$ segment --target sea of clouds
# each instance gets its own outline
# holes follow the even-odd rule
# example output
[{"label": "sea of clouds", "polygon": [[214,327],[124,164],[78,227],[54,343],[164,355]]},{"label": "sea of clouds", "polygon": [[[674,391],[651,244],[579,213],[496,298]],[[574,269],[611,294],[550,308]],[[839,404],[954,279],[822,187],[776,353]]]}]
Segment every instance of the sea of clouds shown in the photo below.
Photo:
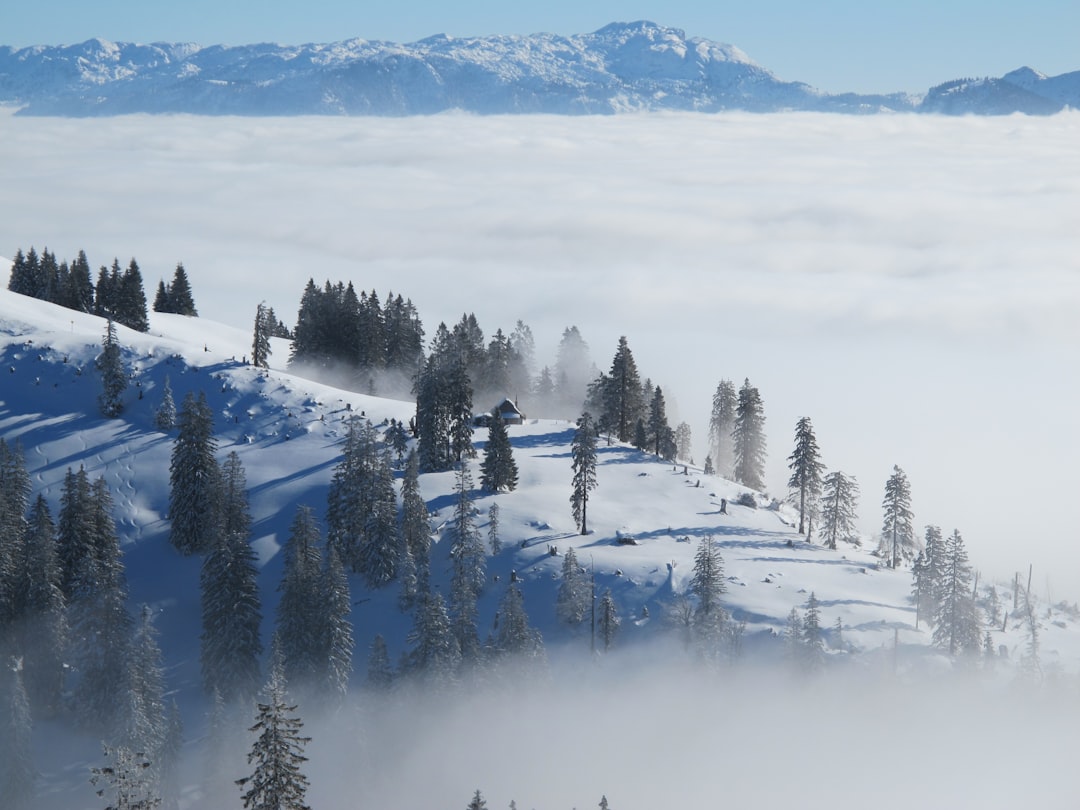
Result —
[{"label": "sea of clouds", "polygon": [[359,289],[400,292],[417,303],[430,337],[437,324],[474,311],[487,335],[523,319],[537,336],[539,361],[550,364],[564,326],[579,326],[599,367],[608,367],[619,335],[627,335],[641,372],[665,389],[670,416],[690,422],[702,463],[711,396],[720,378],[749,379],[762,391],[768,421],[770,490],[783,495],[795,420],[812,417],[826,465],[859,477],[864,531],[878,531],[884,482],[897,463],[910,477],[916,523],[960,529],[983,576],[1006,578],[1033,563],[1040,597],[1080,601],[1075,500],[1080,488],[1077,351],[1080,346],[1080,113],[1041,118],[843,117],[811,114],[633,115],[610,117],[245,118],[133,117],[70,120],[22,118],[0,111],[0,256],[36,245],[69,259],[84,248],[93,266],[138,258],[149,293],[183,261],[202,316],[246,327],[263,299],[290,323],[306,280],[352,280]]}]

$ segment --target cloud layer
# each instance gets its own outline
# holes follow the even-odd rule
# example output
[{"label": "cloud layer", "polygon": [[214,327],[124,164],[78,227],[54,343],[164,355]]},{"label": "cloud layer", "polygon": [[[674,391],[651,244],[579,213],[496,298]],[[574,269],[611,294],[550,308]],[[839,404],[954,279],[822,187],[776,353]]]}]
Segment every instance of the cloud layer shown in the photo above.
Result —
[{"label": "cloud layer", "polygon": [[643,374],[664,386],[670,407],[691,424],[702,457],[710,397],[720,377],[752,379],[764,396],[770,441],[769,488],[783,494],[794,423],[803,414],[813,418],[827,466],[856,474],[862,484],[864,529],[875,531],[883,485],[894,463],[911,477],[916,521],[962,530],[975,562],[1000,577],[1035,562],[1055,599],[1080,595],[1080,577],[1063,573],[1077,558],[1071,504],[1080,486],[1080,435],[1074,425],[1080,301],[1080,152],[1080,115],[1044,119],[791,115],[665,115],[592,118],[443,116],[402,119],[136,117],[98,120],[21,119],[0,113],[3,177],[1,253],[46,245],[63,259],[84,248],[94,266],[137,256],[150,290],[183,260],[202,316],[245,326],[262,299],[291,321],[306,279],[352,279],[358,288],[402,292],[417,303],[428,329],[473,310],[487,333],[523,318],[537,334],[541,362],[550,362],[563,327],[578,324],[599,366],[608,366],[619,335],[627,335]]}]

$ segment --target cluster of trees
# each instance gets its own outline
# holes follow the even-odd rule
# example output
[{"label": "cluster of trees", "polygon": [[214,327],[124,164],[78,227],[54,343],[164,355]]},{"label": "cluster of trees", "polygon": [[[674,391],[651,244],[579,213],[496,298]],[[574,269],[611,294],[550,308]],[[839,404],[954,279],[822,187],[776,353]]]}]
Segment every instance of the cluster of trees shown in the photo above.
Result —
[{"label": "cluster of trees", "polygon": [[785,639],[789,661],[798,672],[815,673],[823,668],[825,661],[824,635],[821,620],[820,606],[815,593],[811,591],[804,613],[800,614],[794,606],[789,614],[785,634]]},{"label": "cluster of trees", "polygon": [[22,452],[0,439],[0,661],[0,694],[3,700],[0,740],[5,768],[5,807],[32,807],[34,772],[29,746],[32,717],[68,718],[87,731],[98,734],[127,751],[145,752],[152,765],[146,774],[160,795],[175,796],[175,766],[182,732],[176,706],[167,702],[162,664],[152,612],[144,606],[137,620],[127,611],[128,592],[118,533],[112,517],[113,499],[103,477],[92,481],[84,469],[68,470],[63,483],[57,519],[41,494],[31,503],[31,486]]},{"label": "cluster of trees", "polygon": [[767,457],[767,444],[764,430],[765,420],[763,403],[759,390],[746,379],[737,392],[731,380],[721,379],[713,397],[709,429],[709,455],[705,463],[709,471],[743,484],[751,489],[764,490],[764,470]]},{"label": "cluster of trees", "polygon": [[[55,255],[45,248],[40,257],[32,246],[25,254],[19,248],[13,261],[8,286],[11,291],[53,303],[73,310],[106,317],[137,331],[145,332],[149,329],[146,297],[141,272],[134,257],[123,270],[115,258],[111,267],[101,266],[95,284],[91,277],[91,269],[84,251],[80,251],[70,265],[65,259],[58,262]],[[178,264],[171,283],[160,282],[153,307],[155,311],[176,313],[193,316],[197,314],[189,282],[182,264]]]},{"label": "cluster of trees", "polygon": [[977,596],[973,572],[962,536],[956,529],[948,538],[944,538],[939,526],[926,526],[924,544],[913,565],[913,598],[916,608],[916,625],[923,620],[933,627],[933,643],[953,655],[978,653],[983,647],[982,624],[976,602]]}]

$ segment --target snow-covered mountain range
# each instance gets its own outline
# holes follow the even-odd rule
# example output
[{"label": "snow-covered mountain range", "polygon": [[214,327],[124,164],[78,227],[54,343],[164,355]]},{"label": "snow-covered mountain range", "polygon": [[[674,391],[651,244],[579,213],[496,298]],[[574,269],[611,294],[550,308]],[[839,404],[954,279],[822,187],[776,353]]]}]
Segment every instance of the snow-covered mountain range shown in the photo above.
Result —
[{"label": "snow-covered mountain range", "polygon": [[964,80],[939,85],[922,98],[903,93],[871,95],[823,93],[802,82],[781,80],[736,47],[686,35],[678,29],[642,21],[611,24],[589,34],[566,36],[543,34],[452,38],[440,34],[409,44],[354,39],[329,44],[216,46],[167,43],[114,43],[99,39],[68,46],[0,47],[0,103],[17,104],[25,115],[98,116],[134,113],[169,113],[267,115],[333,114],[401,116],[457,110],[483,114],[527,113],[606,114],[629,111],[690,110],[709,112],[733,110],[764,112],[796,110],[860,113],[888,111],[993,114],[1012,113],[1045,114],[1080,105],[1080,71],[1049,78],[1025,67],[998,79]]}]

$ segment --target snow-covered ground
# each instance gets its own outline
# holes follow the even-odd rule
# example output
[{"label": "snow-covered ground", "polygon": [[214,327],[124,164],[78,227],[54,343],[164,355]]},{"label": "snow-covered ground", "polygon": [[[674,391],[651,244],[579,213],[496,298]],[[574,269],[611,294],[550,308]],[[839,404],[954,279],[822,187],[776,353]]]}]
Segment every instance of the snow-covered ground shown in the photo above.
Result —
[{"label": "snow-covered ground", "polygon": [[[916,629],[909,571],[881,568],[864,546],[832,550],[807,542],[792,529],[793,514],[762,497],[757,508],[734,504],[744,487],[632,449],[600,441],[598,484],[589,505],[590,534],[577,535],[569,507],[572,423],[530,419],[509,429],[520,476],[515,492],[476,498],[483,532],[488,506],[499,503],[502,551],[488,559],[489,586],[480,604],[481,635],[491,626],[499,599],[513,571],[520,580],[531,622],[542,631],[554,668],[547,685],[525,684],[491,702],[434,708],[426,720],[432,739],[462,728],[463,711],[483,716],[482,735],[491,738],[475,751],[487,751],[503,768],[484,767],[460,752],[432,751],[430,741],[411,746],[406,763],[422,753],[464,761],[465,774],[428,765],[433,775],[429,786],[399,784],[399,807],[464,780],[461,795],[443,796],[444,803],[465,802],[476,785],[520,792],[492,797],[588,806],[606,791],[614,808],[657,806],[665,795],[689,796],[698,787],[656,747],[664,745],[697,763],[715,731],[717,762],[726,766],[748,755],[728,735],[747,745],[774,746],[777,757],[794,753],[815,736],[828,738],[831,752],[821,752],[820,768],[830,768],[845,745],[844,758],[865,757],[857,769],[892,768],[895,753],[863,751],[857,737],[874,724],[843,708],[846,686],[823,694],[822,705],[803,717],[782,671],[782,632],[792,607],[803,611],[812,591],[821,602],[831,672],[851,688],[858,711],[884,711],[884,722],[901,726],[912,718],[881,704],[876,691],[884,678],[905,707],[916,703],[917,688],[951,669],[948,659],[930,647],[926,626]],[[270,371],[259,371],[246,364],[251,334],[204,319],[151,313],[151,329],[146,335],[118,327],[130,378],[121,419],[106,420],[97,413],[98,378],[93,367],[105,321],[0,290],[0,437],[22,443],[36,492],[44,492],[55,511],[65,470],[84,465],[92,477],[105,476],[115,498],[133,605],[148,603],[157,611],[169,687],[180,701],[191,739],[197,739],[207,710],[199,689],[199,560],[180,557],[167,542],[168,471],[172,440],[152,427],[167,376],[178,405],[188,392],[204,391],[215,415],[215,431],[221,456],[235,449],[246,467],[268,639],[281,559],[277,553],[298,505],[311,505],[320,516],[348,417],[361,412],[377,424],[391,418],[409,420],[414,404],[353,394],[288,374],[288,343],[275,341]],[[746,627],[742,674],[738,669],[712,678],[660,666],[677,632],[665,621],[673,597],[685,590],[700,538],[713,536],[722,552],[728,581],[725,605]],[[553,613],[563,553],[573,546],[580,562],[595,571],[598,591],[611,588],[622,618],[617,654],[588,667],[588,634],[560,628]],[[398,608],[395,586],[371,593],[353,577],[357,681],[362,680],[366,649],[376,632],[387,637],[392,661],[405,649],[410,620]],[[1038,601],[1044,672],[1071,683],[1080,670],[1080,639],[1073,593]],[[90,807],[84,773],[96,741],[67,738],[63,745],[41,744],[45,775],[58,807]],[[544,757],[529,737],[549,743],[574,706],[586,725],[576,732],[617,747],[620,756],[599,756],[593,771],[579,742],[561,742],[577,758]],[[321,808],[330,803],[346,781],[326,765],[353,752],[347,739],[332,750],[312,744],[313,770]],[[1019,618],[991,630],[994,644],[1005,649],[992,681],[1005,686],[1027,640]],[[373,782],[362,790],[390,799],[388,774],[364,770],[386,752],[364,735],[397,733],[366,714],[370,728],[351,740],[370,760],[361,769]],[[422,476],[422,492],[440,529],[452,515],[453,474]],[[595,781],[575,775],[571,783],[597,796],[559,792],[550,770],[563,764],[595,774]],[[671,793],[641,787],[644,771],[671,765],[679,785]],[[754,786],[747,776],[785,772],[787,758],[766,767],[754,757],[752,769],[732,778],[750,801]],[[509,772],[529,778],[508,758],[506,739],[541,773],[531,784],[508,783]],[[984,572],[980,588],[994,584],[1005,606],[1011,606],[1013,571]],[[437,530],[432,575],[438,585],[449,577],[448,545]],[[699,710],[687,708],[685,689],[714,691]],[[760,792],[757,806],[785,806],[775,787]],[[806,740],[775,738],[754,725],[766,721],[777,736],[806,733]],[[834,722],[843,733],[799,726]],[[992,710],[968,695],[970,712]],[[556,710],[550,704],[557,694],[571,702]],[[957,790],[945,776],[936,777],[946,792]],[[876,497],[866,496],[862,508],[877,510]],[[876,784],[865,776],[850,776],[856,784]],[[190,801],[198,796],[197,778],[189,788]]]}]

